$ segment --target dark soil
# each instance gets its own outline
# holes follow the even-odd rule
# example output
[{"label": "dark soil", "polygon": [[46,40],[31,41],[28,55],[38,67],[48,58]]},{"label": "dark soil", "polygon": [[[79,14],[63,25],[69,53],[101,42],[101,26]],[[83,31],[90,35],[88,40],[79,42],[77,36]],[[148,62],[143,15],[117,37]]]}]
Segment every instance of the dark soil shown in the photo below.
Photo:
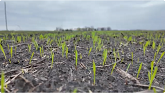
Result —
[{"label": "dark soil", "polygon": [[[104,42],[103,47],[100,51],[96,51],[93,49],[88,57],[89,48],[93,46],[93,42],[92,39],[87,40],[80,34],[75,35],[72,39],[66,42],[68,49],[68,58],[66,57],[64,52],[64,57],[62,57],[62,51],[61,46],[60,48],[54,40],[51,45],[47,45],[47,39],[41,40],[37,39],[39,47],[43,46],[44,54],[41,58],[40,54],[40,50],[38,48],[37,52],[34,45],[31,41],[31,36],[24,42],[23,41],[19,43],[18,42],[14,43],[10,40],[3,40],[2,45],[6,54],[7,60],[0,50],[0,70],[5,72],[5,78],[6,82],[11,81],[6,88],[6,92],[73,92],[74,89],[77,88],[77,92],[136,92],[146,90],[148,89],[148,86],[142,86],[145,85],[149,85],[148,75],[148,71],[150,71],[150,64],[153,59],[156,49],[154,51],[152,48],[152,44],[148,46],[148,47],[144,56],[142,44],[141,46],[138,41],[143,40],[146,41],[145,32],[143,36],[132,36],[137,40],[136,42],[130,41],[126,46],[127,41],[123,39],[122,35],[118,35],[113,37],[108,36],[106,33],[102,35],[98,35]],[[163,56],[158,65],[158,71],[154,80],[152,86],[157,86],[156,90],[161,93],[160,88],[164,88],[165,84],[165,56]],[[111,76],[111,71],[113,67],[115,60],[113,53],[113,49],[119,50],[120,58],[117,58],[117,63],[112,75]],[[103,60],[102,56],[104,47],[108,49],[108,54],[106,64],[104,67],[102,66]],[[125,78],[122,74],[117,71],[120,70],[125,71],[130,63],[131,63],[130,67],[126,73],[131,75],[135,80],[129,78]],[[76,70],[75,63],[75,58],[74,47],[75,41],[77,41],[76,45],[78,46],[76,48],[79,56],[78,61],[78,65]],[[96,85],[93,84],[93,59],[96,64]],[[8,50],[7,43],[10,46],[18,46],[15,54],[15,48],[13,47],[13,55],[12,59]],[[165,47],[163,45],[161,49],[156,57],[156,63],[160,57],[161,53],[165,51]],[[141,62],[143,63],[138,80],[136,77],[138,70],[139,66]],[[54,54],[54,61],[53,68],[51,68],[51,61],[52,63],[51,54],[51,50]],[[29,63],[32,52],[35,52],[30,65]],[[28,44],[32,44],[31,52],[28,51]],[[160,42],[159,40],[155,40],[156,44],[156,48]],[[132,59],[131,52],[133,52],[133,65],[132,63]],[[121,40],[125,44],[119,45]],[[38,32],[35,36],[36,37],[40,35]],[[136,80],[140,82],[140,85],[137,84]],[[80,52],[82,56],[82,59],[80,59]],[[123,32],[125,36],[128,34]],[[35,34],[27,34],[32,36]],[[58,38],[60,37],[56,32]],[[8,36],[10,39],[11,35]],[[139,62],[137,61],[139,57]],[[10,58],[11,64],[9,61]]]}]

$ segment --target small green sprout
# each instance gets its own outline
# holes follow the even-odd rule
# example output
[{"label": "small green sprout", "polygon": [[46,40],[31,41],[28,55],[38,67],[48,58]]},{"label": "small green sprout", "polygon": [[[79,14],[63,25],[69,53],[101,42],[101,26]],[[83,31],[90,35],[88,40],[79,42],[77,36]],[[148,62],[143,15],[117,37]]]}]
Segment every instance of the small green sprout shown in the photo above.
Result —
[{"label": "small green sprout", "polygon": [[40,55],[42,58],[42,48],[40,46]]},{"label": "small green sprout", "polygon": [[154,51],[155,47],[155,42],[153,41],[152,48]]},{"label": "small green sprout", "polygon": [[68,47],[66,45],[66,56],[68,59]]},{"label": "small green sprout", "polygon": [[54,53],[52,51],[51,55],[52,57],[51,68],[53,67],[54,57]]},{"label": "small green sprout", "polygon": [[131,64],[132,63],[130,63],[127,68],[126,71],[127,72]]},{"label": "small green sprout", "polygon": [[65,42],[63,43],[62,44],[62,58],[64,56],[65,46],[66,46]]},{"label": "small green sprout", "polygon": [[103,62],[103,67],[106,63],[107,57],[107,49],[104,49],[103,54],[104,61]]},{"label": "small green sprout", "polygon": [[5,85],[5,79],[4,72],[2,70],[1,77],[1,93],[5,93],[4,87]]},{"label": "small green sprout", "polygon": [[153,87],[153,89],[154,93],[157,93],[156,89]]},{"label": "small green sprout", "polygon": [[138,70],[137,78],[138,78],[140,71],[142,67],[142,61],[141,63]]},{"label": "small green sprout", "polygon": [[77,70],[77,66],[78,54],[77,50],[75,50],[75,66]]},{"label": "small green sprout", "polygon": [[145,55],[146,47],[144,45],[143,47],[144,57]]},{"label": "small green sprout", "polygon": [[3,53],[6,60],[6,56],[3,48],[0,43],[1,52],[2,50]]},{"label": "small green sprout", "polygon": [[77,88],[75,88],[72,93],[77,93]]},{"label": "small green sprout", "polygon": [[12,58],[13,51],[12,46],[10,50],[11,58]]},{"label": "small green sprout", "polygon": [[116,65],[116,62],[115,62],[111,71],[111,76]]},{"label": "small green sprout", "polygon": [[36,49],[37,51],[38,49],[38,45],[37,41],[35,41],[33,42]]},{"label": "small green sprout", "polygon": [[153,61],[157,60],[156,59],[156,57],[157,53],[155,52],[154,56],[154,60]]},{"label": "small green sprout", "polygon": [[158,64],[161,59],[164,55],[165,52],[163,52],[160,57],[157,63]]},{"label": "small green sprout", "polygon": [[157,65],[155,68],[153,73],[154,61],[152,61],[151,64],[151,72],[148,72],[148,76],[150,84],[149,85],[149,91],[151,88],[151,86],[154,79],[156,75],[158,69]]},{"label": "small green sprout", "polygon": [[29,64],[31,64],[31,61],[33,57],[34,53],[34,51],[31,56]]},{"label": "small green sprout", "polygon": [[158,55],[160,48],[161,50],[161,45],[159,44],[157,48],[157,53]]},{"label": "small green sprout", "polygon": [[91,46],[88,54],[88,56],[89,56],[92,50],[92,48]]},{"label": "small green sprout", "polygon": [[31,44],[28,44],[28,49],[30,53],[31,50]]},{"label": "small green sprout", "polygon": [[9,63],[11,63],[11,60],[9,58]]},{"label": "small green sprout", "polygon": [[96,66],[94,60],[93,61],[93,70],[94,80],[93,84],[95,85],[95,80],[96,70]]}]

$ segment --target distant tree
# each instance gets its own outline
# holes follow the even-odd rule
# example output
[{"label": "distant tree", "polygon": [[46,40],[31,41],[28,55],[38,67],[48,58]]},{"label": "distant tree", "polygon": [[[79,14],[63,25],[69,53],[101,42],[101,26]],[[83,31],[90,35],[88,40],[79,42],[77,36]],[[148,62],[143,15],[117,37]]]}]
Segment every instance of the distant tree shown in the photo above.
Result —
[{"label": "distant tree", "polygon": [[112,29],[109,27],[107,27],[107,31],[110,31]]}]

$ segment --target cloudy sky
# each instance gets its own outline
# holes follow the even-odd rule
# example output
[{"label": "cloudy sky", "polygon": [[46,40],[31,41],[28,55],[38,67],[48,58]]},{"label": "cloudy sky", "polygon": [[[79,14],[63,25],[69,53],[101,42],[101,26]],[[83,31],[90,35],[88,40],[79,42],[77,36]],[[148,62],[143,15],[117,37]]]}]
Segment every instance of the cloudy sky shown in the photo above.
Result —
[{"label": "cloudy sky", "polygon": [[[165,29],[165,1],[161,0],[142,0],[138,1],[128,0],[130,1],[125,0],[121,1],[122,0],[114,1],[99,1],[95,0],[91,1],[68,1],[62,0],[64,1],[6,1],[7,9],[8,29],[11,30],[53,30],[57,27],[68,28],[83,27],[87,26],[102,27],[110,27],[113,29],[123,30],[138,29],[156,30],[161,29]],[[5,24],[4,7],[4,3],[2,0],[0,3],[0,30],[5,30]]]}]

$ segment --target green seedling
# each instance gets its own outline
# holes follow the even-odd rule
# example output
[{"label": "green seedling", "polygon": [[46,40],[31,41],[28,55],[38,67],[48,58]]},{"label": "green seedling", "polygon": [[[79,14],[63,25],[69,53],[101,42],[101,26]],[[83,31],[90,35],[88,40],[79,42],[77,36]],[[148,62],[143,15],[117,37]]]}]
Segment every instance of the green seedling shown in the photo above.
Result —
[{"label": "green seedling", "polygon": [[88,56],[89,56],[92,50],[92,48],[91,46],[88,54]]},{"label": "green seedling", "polygon": [[0,43],[1,52],[2,51],[5,58],[6,60],[6,56],[3,48]]},{"label": "green seedling", "polygon": [[62,43],[62,58],[64,56],[65,46],[66,44],[64,43],[66,42]]},{"label": "green seedling", "polygon": [[156,59],[156,57],[157,53],[155,52],[154,56],[154,60],[153,61],[157,60]]},{"label": "green seedling", "polygon": [[21,36],[17,36],[17,40],[19,44],[21,41]]},{"label": "green seedling", "polygon": [[77,88],[75,88],[72,93],[77,93]]},{"label": "green seedling", "polygon": [[36,49],[37,51],[38,49],[38,45],[37,41],[35,41],[33,42]]},{"label": "green seedling", "polygon": [[66,45],[66,56],[68,59],[68,47]]},{"label": "green seedling", "polygon": [[31,51],[31,44],[28,44],[28,49],[30,53]]},{"label": "green seedling", "polygon": [[132,63],[130,63],[127,68],[126,71],[127,72],[131,64]]},{"label": "green seedling", "polygon": [[9,58],[9,62],[11,65],[11,60]]},{"label": "green seedling", "polygon": [[163,52],[160,57],[157,63],[158,64],[161,59],[164,55],[165,52]]},{"label": "green seedling", "polygon": [[155,68],[153,73],[154,61],[152,61],[151,64],[151,72],[148,72],[148,76],[150,84],[149,83],[149,88],[148,88],[150,91],[152,83],[156,75],[158,69],[157,65]]},{"label": "green seedling", "polygon": [[118,50],[118,57],[120,60],[120,55]]},{"label": "green seedling", "polygon": [[137,78],[138,78],[140,71],[142,67],[142,61],[141,63],[138,70]]},{"label": "green seedling", "polygon": [[40,46],[40,55],[42,58],[42,48]]},{"label": "green seedling", "polygon": [[33,57],[34,53],[34,51],[31,56],[29,64],[31,64],[31,61]]},{"label": "green seedling", "polygon": [[145,57],[145,55],[146,47],[143,45],[143,51]]},{"label": "green seedling", "polygon": [[153,87],[153,89],[154,93],[157,93],[156,89]]},{"label": "green seedling", "polygon": [[25,36],[23,36],[23,42],[25,42]]},{"label": "green seedling", "polygon": [[155,47],[155,42],[153,41],[152,48],[154,51]]},{"label": "green seedling", "polygon": [[95,86],[95,80],[96,70],[96,66],[94,60],[93,61],[93,71],[94,79],[93,83]]},{"label": "green seedling", "polygon": [[2,70],[1,77],[1,93],[5,93],[4,86],[5,88],[5,79],[4,72]]},{"label": "green seedling", "polygon": [[114,68],[115,70],[116,63],[117,62],[115,62],[111,71],[111,75],[112,75]]},{"label": "green seedling", "polygon": [[11,45],[10,54],[11,54],[11,58],[12,58],[13,50]]},{"label": "green seedling", "polygon": [[77,70],[77,66],[78,54],[77,50],[75,50],[75,66]]},{"label": "green seedling", "polygon": [[158,55],[159,51],[161,48],[160,43],[157,48],[157,53]]},{"label": "green seedling", "polygon": [[51,55],[52,57],[51,68],[53,68],[54,57],[54,53],[52,51]]},{"label": "green seedling", "polygon": [[107,49],[104,49],[103,54],[104,61],[103,62],[103,67],[106,63],[107,57]]}]

